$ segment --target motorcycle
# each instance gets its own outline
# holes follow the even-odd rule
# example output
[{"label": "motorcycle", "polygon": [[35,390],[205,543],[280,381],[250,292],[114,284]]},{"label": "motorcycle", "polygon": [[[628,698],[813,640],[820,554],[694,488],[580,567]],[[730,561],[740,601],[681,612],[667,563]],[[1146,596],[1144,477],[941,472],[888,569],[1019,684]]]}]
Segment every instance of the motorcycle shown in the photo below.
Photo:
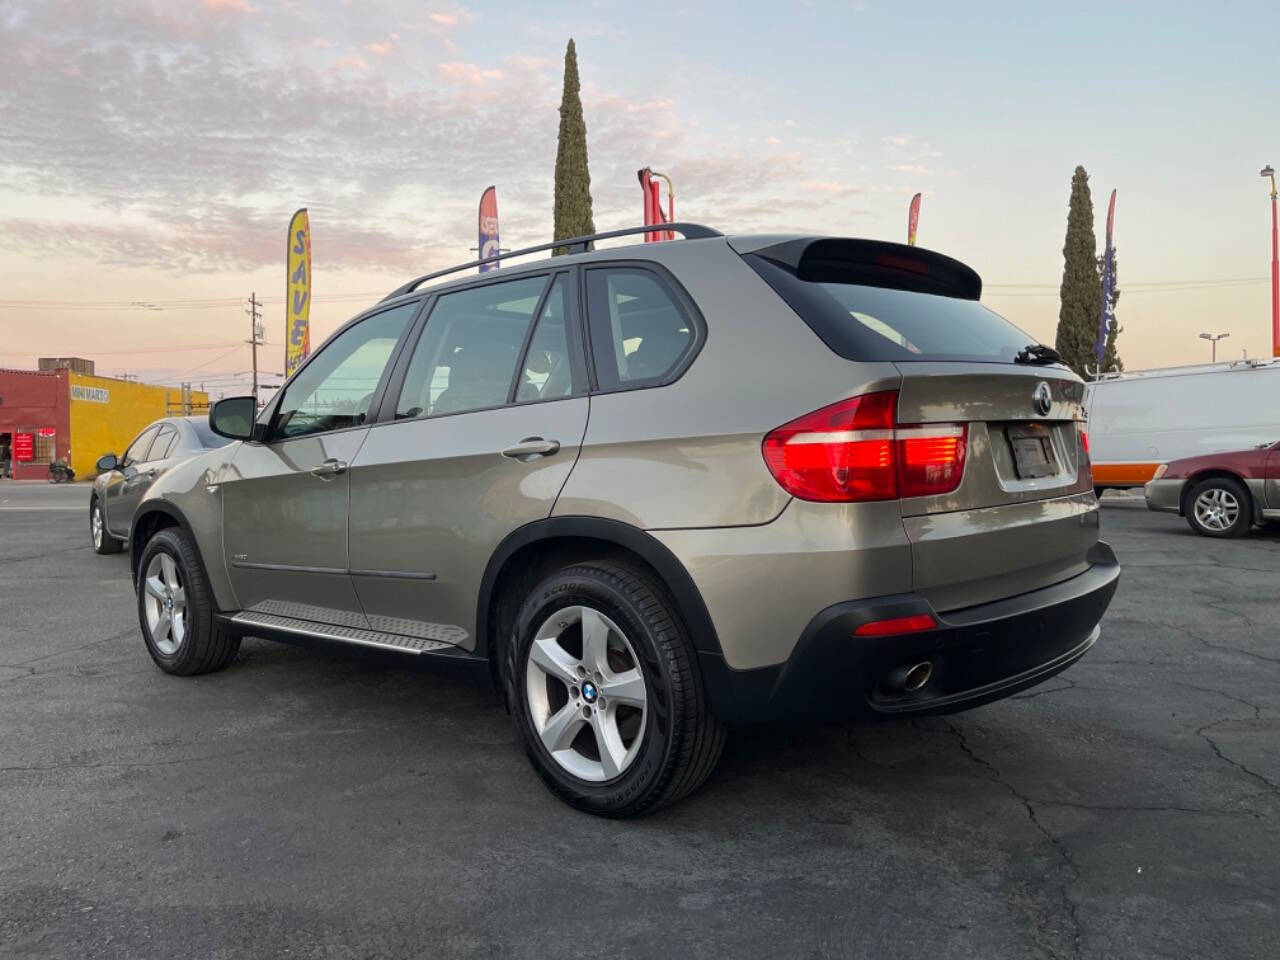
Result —
[{"label": "motorcycle", "polygon": [[48,482],[55,483],[73,482],[75,479],[75,471],[63,460],[59,459],[49,464]]}]

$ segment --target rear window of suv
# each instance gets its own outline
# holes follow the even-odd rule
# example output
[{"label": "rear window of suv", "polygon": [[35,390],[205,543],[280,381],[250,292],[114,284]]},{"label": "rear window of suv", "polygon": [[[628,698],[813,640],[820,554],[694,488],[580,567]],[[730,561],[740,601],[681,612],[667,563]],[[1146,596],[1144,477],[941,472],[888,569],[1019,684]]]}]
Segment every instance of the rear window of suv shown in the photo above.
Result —
[{"label": "rear window of suv", "polygon": [[842,282],[835,278],[802,279],[788,267],[761,256],[749,255],[744,258],[833,351],[851,361],[883,361],[962,360],[985,362],[1012,362],[1017,352],[1036,340],[978,301],[936,294]]}]

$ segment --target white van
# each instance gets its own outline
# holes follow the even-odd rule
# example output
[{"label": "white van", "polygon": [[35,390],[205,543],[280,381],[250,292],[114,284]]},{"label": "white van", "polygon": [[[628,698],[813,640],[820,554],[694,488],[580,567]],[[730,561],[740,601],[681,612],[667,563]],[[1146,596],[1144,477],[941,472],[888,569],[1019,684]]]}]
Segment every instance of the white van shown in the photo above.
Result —
[{"label": "white van", "polygon": [[1189,456],[1248,448],[1258,444],[1280,440],[1280,360],[1244,360],[1232,362],[1127,372],[1087,384],[1085,403],[1095,486],[1100,489],[1141,486],[1150,480],[1159,463]]}]

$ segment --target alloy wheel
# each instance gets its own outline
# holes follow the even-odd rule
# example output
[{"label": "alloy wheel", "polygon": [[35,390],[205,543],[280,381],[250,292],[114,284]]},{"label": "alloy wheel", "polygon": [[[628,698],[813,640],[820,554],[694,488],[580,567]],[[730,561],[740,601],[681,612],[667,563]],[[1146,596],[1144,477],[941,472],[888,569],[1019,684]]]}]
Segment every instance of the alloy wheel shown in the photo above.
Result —
[{"label": "alloy wheel", "polygon": [[172,656],[184,642],[187,630],[187,604],[184,586],[179,568],[173,557],[166,553],[155,553],[148,565],[143,582],[146,623],[152,641],[158,651],[165,656]]},{"label": "alloy wheel", "polygon": [[1230,491],[1220,487],[1212,487],[1199,494],[1194,502],[1194,510],[1197,521],[1207,529],[1218,532],[1223,532],[1232,528],[1237,521],[1241,507],[1235,495]]},{"label": "alloy wheel", "polygon": [[647,687],[632,645],[617,624],[602,612],[588,606],[570,606],[554,612],[538,627],[528,653],[525,666],[526,693],[533,726],[547,751],[560,767],[580,780],[602,783],[622,775],[634,762],[643,740],[647,710]]},{"label": "alloy wheel", "polygon": [[95,549],[101,549],[103,541],[103,535],[104,529],[101,508],[95,503],[91,511],[91,526],[92,538]]}]

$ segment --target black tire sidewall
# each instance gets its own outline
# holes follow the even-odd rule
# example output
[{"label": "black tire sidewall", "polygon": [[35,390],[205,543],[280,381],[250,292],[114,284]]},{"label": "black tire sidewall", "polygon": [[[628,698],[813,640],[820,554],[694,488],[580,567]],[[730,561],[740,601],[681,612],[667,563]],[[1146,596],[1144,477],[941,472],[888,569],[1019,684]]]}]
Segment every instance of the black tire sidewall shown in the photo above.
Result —
[{"label": "black tire sidewall", "polygon": [[[553,791],[573,805],[593,813],[607,815],[625,811],[659,788],[670,768],[674,732],[670,727],[677,712],[673,707],[671,678],[654,624],[596,568],[581,565],[560,572],[541,582],[522,604],[515,623],[513,641],[507,645],[506,682],[525,748],[537,772]],[[533,725],[525,685],[525,668],[536,630],[554,611],[576,605],[590,606],[607,615],[621,628],[635,653],[645,681],[648,700],[644,734],[640,751],[628,769],[612,781],[596,783],[580,780],[563,769],[547,751]]]},{"label": "black tire sidewall", "polygon": [[[101,502],[95,495],[91,500],[90,509],[90,527],[91,543],[96,553],[100,555],[107,555],[119,552],[122,542],[111,536],[105,525],[105,513],[102,509]],[[98,514],[102,524],[102,532],[101,543],[93,543],[93,517],[95,510]]]},{"label": "black tire sidewall", "polygon": [[[200,571],[184,555],[188,550],[180,532],[174,528],[167,528],[157,533],[147,544],[138,563],[136,591],[139,622],[147,649],[151,657],[162,670],[172,673],[185,673],[199,654],[201,646],[207,641],[211,611],[207,609],[207,591],[203,589]],[[187,608],[186,634],[181,645],[171,654],[165,655],[156,647],[147,624],[144,581],[148,567],[154,557],[161,552],[169,555],[179,567]]]},{"label": "black tire sidewall", "polygon": [[[1212,477],[1196,484],[1187,495],[1185,514],[1189,524],[1197,534],[1215,538],[1229,538],[1241,536],[1248,531],[1252,522],[1252,498],[1245,486],[1238,481],[1224,477]],[[1235,524],[1223,531],[1211,530],[1202,526],[1195,514],[1195,503],[1201,494],[1213,488],[1219,488],[1230,492],[1241,505]]]}]

